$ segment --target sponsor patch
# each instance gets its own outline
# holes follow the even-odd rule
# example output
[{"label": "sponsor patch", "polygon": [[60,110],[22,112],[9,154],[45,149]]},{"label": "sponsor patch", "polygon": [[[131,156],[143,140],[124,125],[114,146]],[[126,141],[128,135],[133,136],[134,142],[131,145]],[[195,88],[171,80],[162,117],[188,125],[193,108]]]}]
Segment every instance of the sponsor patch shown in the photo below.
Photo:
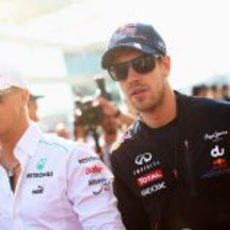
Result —
[{"label": "sponsor patch", "polygon": [[102,178],[98,178],[90,179],[89,181],[89,185],[92,189],[93,194],[96,195],[97,195],[104,191],[109,191],[111,186],[111,181],[103,177]]},{"label": "sponsor patch", "polygon": [[149,170],[160,165],[160,161],[156,161],[158,160],[154,161],[153,161],[150,163],[137,168],[138,169],[133,170],[133,175],[137,175]]},{"label": "sponsor patch", "polygon": [[81,164],[85,164],[93,161],[97,161],[101,160],[97,157],[90,156],[90,157],[83,158],[78,160],[78,162]]},{"label": "sponsor patch", "polygon": [[155,181],[159,180],[163,178],[163,173],[162,169],[156,169],[158,170],[154,170],[149,173],[142,176],[138,178],[137,179],[137,183],[138,187],[142,187]]},{"label": "sponsor patch", "polygon": [[103,168],[104,167],[100,166],[95,165],[91,167],[87,167],[85,170],[85,174],[87,175],[94,174],[98,174],[102,172]]},{"label": "sponsor patch", "polygon": [[143,153],[136,156],[135,160],[135,164],[141,166],[139,165],[143,165],[149,163],[152,159],[152,154],[148,152],[144,153]]},{"label": "sponsor patch", "polygon": [[32,190],[32,194],[42,194],[44,191],[44,187],[39,185],[38,184],[37,188]]},{"label": "sponsor patch", "polygon": [[217,170],[219,171],[213,170],[211,170],[202,175],[201,178],[202,179],[210,178],[219,176],[223,175],[230,174],[230,168],[226,168],[228,169]]},{"label": "sponsor patch", "polygon": [[204,140],[206,140],[214,142],[221,141],[223,138],[223,136],[228,135],[228,131],[226,130],[222,131],[215,131],[214,133],[208,134],[206,133],[204,136]]},{"label": "sponsor patch", "polygon": [[40,178],[49,177],[53,177],[53,171],[48,171],[46,172],[37,172],[27,173],[26,177],[29,178]]},{"label": "sponsor patch", "polygon": [[166,188],[165,181],[162,181],[162,182],[155,184],[147,188],[142,190],[141,192],[141,196],[146,197],[144,196],[151,195],[153,193],[154,193]]}]

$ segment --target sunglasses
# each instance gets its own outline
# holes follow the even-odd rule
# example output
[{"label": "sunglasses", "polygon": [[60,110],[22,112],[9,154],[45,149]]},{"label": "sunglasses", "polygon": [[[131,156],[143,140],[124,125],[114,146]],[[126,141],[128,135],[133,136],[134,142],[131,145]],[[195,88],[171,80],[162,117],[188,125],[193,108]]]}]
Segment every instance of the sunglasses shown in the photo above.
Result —
[{"label": "sunglasses", "polygon": [[108,69],[109,74],[114,81],[122,81],[126,80],[128,76],[128,72],[130,67],[131,66],[133,70],[140,74],[145,74],[152,71],[155,68],[156,64],[156,60],[161,58],[161,56],[159,55],[145,55],[136,58],[130,61],[115,64],[111,65]]}]

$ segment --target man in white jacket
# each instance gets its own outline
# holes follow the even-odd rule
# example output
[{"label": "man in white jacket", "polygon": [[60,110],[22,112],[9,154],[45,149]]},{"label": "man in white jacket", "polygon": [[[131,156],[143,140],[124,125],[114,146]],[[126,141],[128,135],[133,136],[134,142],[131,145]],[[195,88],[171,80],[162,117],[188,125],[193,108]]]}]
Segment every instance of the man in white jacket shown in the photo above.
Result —
[{"label": "man in white jacket", "polygon": [[104,165],[95,153],[87,146],[83,144],[77,144],[49,134],[44,134],[36,124],[30,122],[28,111],[29,90],[18,72],[11,67],[4,64],[0,66],[0,180],[0,230],[39,230],[43,229],[58,230],[124,230],[121,218],[116,206],[117,202],[112,189],[112,184],[113,176]]}]

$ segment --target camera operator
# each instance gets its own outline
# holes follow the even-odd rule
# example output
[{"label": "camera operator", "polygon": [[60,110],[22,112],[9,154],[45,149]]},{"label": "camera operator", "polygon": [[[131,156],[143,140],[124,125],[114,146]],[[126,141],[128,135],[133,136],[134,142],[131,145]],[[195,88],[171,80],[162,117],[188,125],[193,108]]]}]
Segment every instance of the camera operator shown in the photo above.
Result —
[{"label": "camera operator", "polygon": [[102,134],[100,136],[99,142],[101,149],[101,157],[104,163],[112,170],[110,159],[111,155],[111,150],[112,146],[117,140],[121,138],[123,131],[124,128],[128,128],[128,126],[132,123],[133,119],[131,115],[127,115],[122,112],[113,104],[104,98],[100,97],[97,99],[99,102],[99,104],[103,112],[103,119],[101,125],[102,130]]},{"label": "camera operator", "polygon": [[99,92],[98,92],[96,97],[89,97],[81,98],[77,97],[75,101],[76,110],[75,111],[74,132],[75,140],[80,141],[86,142],[95,148],[95,150],[107,166],[111,169],[110,158],[110,151],[113,144],[121,135],[122,131],[122,127],[127,128],[132,122],[134,118],[130,115],[120,111],[116,105],[111,101],[112,97],[107,91],[105,87],[105,83],[104,78],[100,77],[95,79],[97,83]]},{"label": "camera operator", "polygon": [[114,104],[109,101],[105,98],[101,97],[98,97],[97,100],[105,115],[107,114],[111,115],[112,114],[118,119],[122,127],[127,128],[130,126],[134,119],[134,114],[129,113],[122,111]]}]

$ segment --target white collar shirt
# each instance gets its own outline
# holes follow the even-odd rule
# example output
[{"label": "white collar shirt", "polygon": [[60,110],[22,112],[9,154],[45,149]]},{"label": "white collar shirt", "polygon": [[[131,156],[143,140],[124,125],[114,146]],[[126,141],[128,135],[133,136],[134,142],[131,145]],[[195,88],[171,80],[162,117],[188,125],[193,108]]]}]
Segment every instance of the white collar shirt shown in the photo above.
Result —
[{"label": "white collar shirt", "polygon": [[0,166],[0,222],[1,230],[40,230],[44,229],[55,230],[124,230],[120,215],[117,209],[117,201],[113,193],[112,186],[113,177],[110,171],[104,165],[95,153],[86,144],[79,144],[48,134],[44,134],[37,125],[31,124],[17,144],[14,150],[14,154],[19,161],[21,166],[21,171],[14,194],[10,189],[9,181],[6,173],[4,169]]},{"label": "white collar shirt", "polygon": [[102,153],[102,159],[106,166],[111,170],[112,170],[111,159],[112,150],[111,152],[112,147],[114,144],[115,143],[123,137],[124,133],[118,130],[117,132],[117,136],[115,141],[111,144],[109,146],[109,144],[105,142],[105,134],[101,135],[99,141],[100,147],[101,145]]}]

